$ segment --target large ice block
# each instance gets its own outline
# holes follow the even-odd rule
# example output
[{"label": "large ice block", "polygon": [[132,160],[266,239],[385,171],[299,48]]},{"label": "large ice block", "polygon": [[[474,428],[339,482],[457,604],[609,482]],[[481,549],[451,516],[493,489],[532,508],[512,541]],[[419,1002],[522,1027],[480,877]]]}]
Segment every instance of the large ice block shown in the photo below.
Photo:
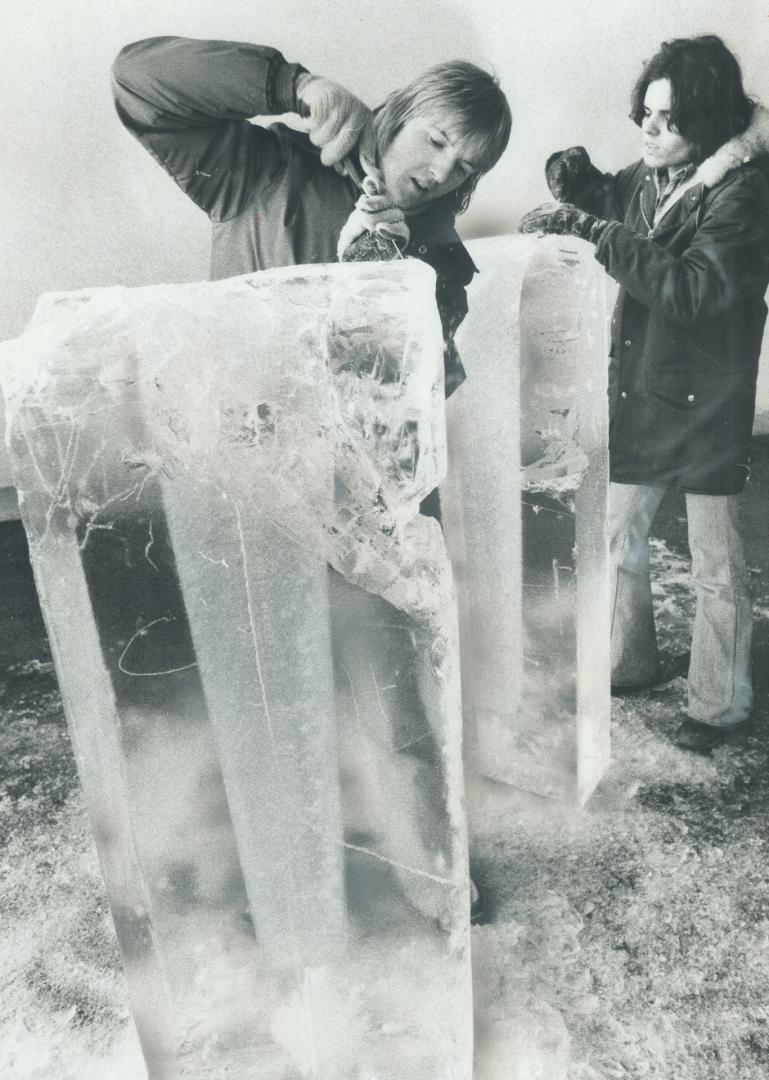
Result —
[{"label": "large ice block", "polygon": [[461,722],[456,619],[451,573],[439,524],[417,510],[446,470],[441,338],[432,271],[416,262],[277,270],[211,284],[88,291],[44,297],[27,332],[0,352],[11,453],[31,555],[130,987],[135,1017],[152,1080],[181,1077],[347,1080],[469,1080],[472,1054],[467,857],[462,793]]},{"label": "large ice block", "polygon": [[469,378],[448,402],[449,470],[442,492],[445,533],[456,574],[459,600],[463,693],[469,764],[485,776],[546,795],[584,802],[595,788],[609,760],[609,611],[606,515],[608,491],[605,278],[588,245],[575,239],[509,236],[473,241],[469,247],[480,272],[469,294],[470,312],[457,338]]}]

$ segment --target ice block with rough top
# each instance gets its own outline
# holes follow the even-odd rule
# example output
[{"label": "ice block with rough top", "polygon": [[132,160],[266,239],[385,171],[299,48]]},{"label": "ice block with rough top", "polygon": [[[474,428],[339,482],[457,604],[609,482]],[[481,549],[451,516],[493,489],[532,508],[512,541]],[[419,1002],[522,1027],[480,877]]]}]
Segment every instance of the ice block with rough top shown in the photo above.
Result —
[{"label": "ice block with rough top", "polygon": [[457,630],[451,573],[439,524],[417,510],[446,470],[441,337],[431,269],[411,262],[294,268],[208,284],[86,291],[44,297],[25,335],[0,350],[12,461],[34,568],[150,1076],[342,1080],[470,1080],[472,1055],[467,860],[463,803]]},{"label": "ice block with rough top", "polygon": [[442,492],[445,533],[456,572],[459,601],[463,691],[469,765],[485,776],[539,793],[584,803],[597,784],[609,760],[609,603],[606,516],[608,493],[605,279],[587,244],[570,238],[509,236],[473,241],[469,247],[480,272],[469,292],[470,312],[457,338],[469,378],[448,402],[449,470]]}]

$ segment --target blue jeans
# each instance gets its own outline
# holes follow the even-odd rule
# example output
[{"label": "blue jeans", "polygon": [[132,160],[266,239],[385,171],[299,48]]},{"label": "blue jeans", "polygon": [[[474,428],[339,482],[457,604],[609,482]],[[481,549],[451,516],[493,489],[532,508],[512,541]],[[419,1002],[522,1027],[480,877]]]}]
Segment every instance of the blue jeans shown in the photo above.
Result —
[{"label": "blue jeans", "polygon": [[[748,719],[752,704],[752,685],[750,663],[752,616],[748,572],[745,564],[739,517],[740,496],[686,495],[686,507],[696,605],[688,680],[688,716],[714,726],[733,727]],[[643,685],[661,677],[649,574],[649,530],[665,492],[665,488],[611,483],[609,505],[610,559],[612,587],[612,619],[611,642],[612,684],[624,686]]]}]

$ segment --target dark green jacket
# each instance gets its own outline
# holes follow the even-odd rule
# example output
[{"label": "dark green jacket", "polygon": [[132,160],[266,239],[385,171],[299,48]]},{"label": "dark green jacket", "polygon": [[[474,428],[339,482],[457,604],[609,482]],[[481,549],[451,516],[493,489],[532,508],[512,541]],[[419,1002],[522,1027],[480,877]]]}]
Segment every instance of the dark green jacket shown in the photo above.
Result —
[{"label": "dark green jacket", "polygon": [[769,282],[769,183],[762,169],[751,164],[733,172],[711,190],[700,184],[689,189],[653,227],[656,187],[651,170],[640,161],[614,175],[593,170],[579,201],[582,207],[611,221],[596,245],[596,258],[621,286],[612,323],[610,356],[611,476],[616,482],[669,485],[690,493],[729,494],[741,491],[747,478],[755,399],[756,374],[767,310],[764,298]]},{"label": "dark green jacket", "polygon": [[[292,264],[335,262],[338,237],[360,193],[351,180],[322,165],[318,151],[306,136],[278,123],[263,127],[247,122],[251,116],[275,116],[295,109],[295,80],[303,68],[286,62],[278,50],[249,44],[164,37],[134,43],[121,50],[113,67],[113,90],[120,120],[196,204],[208,214],[212,224],[211,277],[217,279]],[[454,227],[453,211],[440,199],[409,221],[411,238],[405,254],[420,258],[437,270],[436,298],[443,323],[447,394],[462,382],[464,374],[454,343],[454,332],[467,311],[465,288],[476,270]]]}]

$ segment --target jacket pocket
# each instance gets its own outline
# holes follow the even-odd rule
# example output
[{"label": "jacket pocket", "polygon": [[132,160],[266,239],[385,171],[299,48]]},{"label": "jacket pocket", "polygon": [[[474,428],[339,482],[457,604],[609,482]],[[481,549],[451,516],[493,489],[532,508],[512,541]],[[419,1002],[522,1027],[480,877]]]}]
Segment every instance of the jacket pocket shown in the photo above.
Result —
[{"label": "jacket pocket", "polygon": [[713,372],[715,376],[722,375],[726,379],[731,374],[751,369],[751,361],[745,362],[744,355],[737,358],[737,363],[733,363],[727,351],[718,351],[705,345],[689,333],[686,339],[686,346],[695,362],[705,363],[707,371]]},{"label": "jacket pocket", "polygon": [[648,381],[648,391],[654,396],[682,409],[692,410],[702,406],[725,402],[730,399],[738,388],[742,380],[733,374],[726,371],[661,371],[652,373]]},{"label": "jacket pocket", "polygon": [[728,375],[748,372],[756,367],[761,350],[765,318],[765,312],[735,308],[733,314],[720,317],[717,324],[705,325],[700,333],[695,330],[687,330],[685,339],[686,347],[695,363],[703,362],[711,369]]},{"label": "jacket pocket", "polygon": [[687,372],[676,372],[663,371],[650,374],[647,387],[649,393],[667,403],[683,408],[690,408],[696,401],[696,392],[693,386],[691,378]]}]

